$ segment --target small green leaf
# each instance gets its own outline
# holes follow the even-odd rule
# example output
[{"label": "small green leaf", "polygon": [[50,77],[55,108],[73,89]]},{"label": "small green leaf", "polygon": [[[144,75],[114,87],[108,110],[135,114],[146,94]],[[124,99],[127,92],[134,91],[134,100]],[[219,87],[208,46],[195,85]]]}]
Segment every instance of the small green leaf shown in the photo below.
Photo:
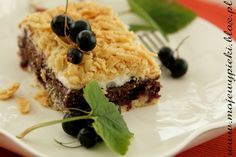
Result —
[{"label": "small green leaf", "polygon": [[164,34],[164,32],[163,32],[158,24],[159,23],[156,23],[148,13],[138,4],[137,4],[135,0],[128,0],[128,3],[130,6],[131,11],[135,13],[146,21],[149,25],[157,30],[158,30]]},{"label": "small green leaf", "polygon": [[173,33],[179,30],[184,27],[192,21],[196,16],[193,12],[183,7],[177,3],[173,2],[169,2],[166,0],[128,0],[129,6],[130,4],[131,11],[139,16],[145,20],[149,25],[154,26],[158,26],[158,30],[162,30],[161,32],[165,35],[171,33]]},{"label": "small green leaf", "polygon": [[127,152],[129,144],[130,144],[130,140],[133,136],[133,135],[129,130],[121,114],[119,113],[118,108],[114,103],[109,102],[109,101],[105,96],[102,91],[97,82],[94,81],[90,83],[84,88],[84,97],[90,106],[92,110],[92,117],[94,117],[94,121],[93,126],[96,132],[104,141],[107,146],[114,151],[122,155],[123,155]]},{"label": "small green leaf", "polygon": [[142,30],[150,31],[154,31],[156,29],[151,26],[145,25],[131,24],[128,26],[131,28],[128,28],[132,31],[136,32]]}]

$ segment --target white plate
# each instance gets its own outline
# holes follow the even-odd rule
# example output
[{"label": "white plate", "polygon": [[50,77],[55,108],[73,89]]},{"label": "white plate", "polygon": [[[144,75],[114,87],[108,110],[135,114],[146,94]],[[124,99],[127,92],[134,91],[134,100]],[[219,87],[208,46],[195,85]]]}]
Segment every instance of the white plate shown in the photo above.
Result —
[{"label": "white plate", "polygon": [[[171,78],[164,71],[161,80],[163,87],[161,92],[162,96],[159,105],[137,109],[123,114],[130,130],[135,134],[126,156],[133,157],[140,157],[172,156],[179,152],[203,142],[227,131],[227,103],[225,100],[227,87],[226,63],[226,59],[223,54],[226,44],[223,39],[223,32],[219,30],[214,26],[199,18],[198,18],[184,29],[170,37],[170,44],[174,47],[185,37],[190,35],[190,39],[188,39],[181,49],[181,56],[187,60],[189,64],[189,70],[186,76],[180,79],[175,80]],[[70,156],[102,157],[119,156],[112,152],[103,144],[98,144],[95,148],[88,150],[83,148],[69,149],[56,144],[53,140],[55,138],[66,141],[72,140],[62,130],[60,125],[53,126],[34,131],[23,140],[19,140],[14,137],[26,128],[36,123],[61,118],[62,114],[42,107],[33,100],[32,110],[29,114],[24,116],[19,114],[16,105],[16,97],[21,96],[32,97],[35,91],[30,85],[33,81],[32,76],[23,71],[19,67],[19,59],[17,55],[17,24],[20,20],[27,12],[27,1],[11,0],[6,1],[0,0],[0,42],[1,46],[0,59],[0,86],[5,86],[15,81],[20,81],[22,86],[14,99],[0,103],[0,146],[5,147],[26,156],[55,156],[59,157]],[[114,6],[115,10],[119,11],[127,8],[126,2],[118,0],[108,1],[103,0],[104,2],[109,3]],[[48,5],[57,5],[50,1],[43,1]],[[126,22],[128,17],[121,17]],[[236,116],[235,105],[233,109]],[[232,123],[236,126],[236,120]],[[236,67],[236,61],[233,66]],[[236,58],[235,52],[233,57]],[[234,89],[234,96],[236,91]]]}]

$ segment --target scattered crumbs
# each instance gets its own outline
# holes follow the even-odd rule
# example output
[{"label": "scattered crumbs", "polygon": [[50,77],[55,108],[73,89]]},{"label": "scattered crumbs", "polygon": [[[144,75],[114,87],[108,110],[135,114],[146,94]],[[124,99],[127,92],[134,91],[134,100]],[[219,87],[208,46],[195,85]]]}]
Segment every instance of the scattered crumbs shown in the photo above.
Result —
[{"label": "scattered crumbs", "polygon": [[20,87],[20,83],[18,82],[16,82],[12,84],[9,88],[2,90],[0,90],[0,100],[6,100],[11,98],[19,88]]},{"label": "scattered crumbs", "polygon": [[21,97],[20,98],[19,97],[17,101],[19,112],[23,114],[26,114],[30,112],[30,106],[31,104],[29,100],[25,98]]},{"label": "scattered crumbs", "polygon": [[48,92],[45,90],[41,90],[39,91],[34,95],[34,99],[39,102],[42,106],[47,107],[49,107],[50,102],[49,99]]}]

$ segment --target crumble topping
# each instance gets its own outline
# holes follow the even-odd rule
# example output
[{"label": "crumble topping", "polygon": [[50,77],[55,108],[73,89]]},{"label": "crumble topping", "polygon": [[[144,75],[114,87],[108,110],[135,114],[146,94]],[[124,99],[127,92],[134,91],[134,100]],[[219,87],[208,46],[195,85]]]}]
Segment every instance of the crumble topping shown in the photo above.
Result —
[{"label": "crumble topping", "polygon": [[19,111],[21,112],[19,113],[26,114],[30,112],[30,106],[31,104],[29,100],[25,98],[21,97],[19,98],[18,98],[17,102]]},{"label": "crumble topping", "polygon": [[20,83],[16,82],[17,83],[13,83],[9,88],[2,90],[0,90],[0,100],[6,100],[11,98],[16,92],[19,88],[20,87]]},{"label": "crumble topping", "polygon": [[97,45],[93,52],[88,54],[84,55],[83,61],[78,66],[67,62],[66,56],[68,49],[73,47],[65,41],[67,40],[57,37],[51,30],[50,25],[52,18],[57,15],[64,13],[64,6],[38,13],[33,13],[25,18],[20,25],[20,28],[29,30],[31,34],[28,34],[36,47],[38,52],[43,54],[47,61],[47,66],[53,70],[61,82],[66,86],[73,89],[82,89],[86,84],[92,80],[96,80],[99,82],[108,82],[118,77],[123,76],[142,78],[154,78],[160,76],[160,70],[154,58],[156,54],[149,51],[137,40],[137,36],[132,32],[129,32],[123,24],[112,11],[111,8],[95,4],[96,3],[81,2],[79,3],[70,3],[68,9],[68,14],[73,20],[84,19],[90,23],[96,35],[97,41]]}]

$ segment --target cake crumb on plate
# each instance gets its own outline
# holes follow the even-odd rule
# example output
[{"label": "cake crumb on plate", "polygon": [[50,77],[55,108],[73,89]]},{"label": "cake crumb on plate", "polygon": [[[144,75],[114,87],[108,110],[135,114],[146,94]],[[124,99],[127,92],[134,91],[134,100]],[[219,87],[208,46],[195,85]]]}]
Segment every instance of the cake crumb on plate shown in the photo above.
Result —
[{"label": "cake crumb on plate", "polygon": [[1,90],[0,88],[0,100],[6,100],[11,98],[16,92],[19,88],[20,87],[20,83],[18,82],[16,82],[12,84],[9,88]]},{"label": "cake crumb on plate", "polygon": [[26,114],[30,112],[30,106],[31,104],[29,100],[25,98],[21,97],[19,98],[18,98],[17,102],[19,111],[21,112],[19,113]]},{"label": "cake crumb on plate", "polygon": [[48,107],[50,103],[49,104],[48,94],[46,90],[41,90],[39,91],[34,95],[34,99],[39,102],[42,106],[47,107]]}]

